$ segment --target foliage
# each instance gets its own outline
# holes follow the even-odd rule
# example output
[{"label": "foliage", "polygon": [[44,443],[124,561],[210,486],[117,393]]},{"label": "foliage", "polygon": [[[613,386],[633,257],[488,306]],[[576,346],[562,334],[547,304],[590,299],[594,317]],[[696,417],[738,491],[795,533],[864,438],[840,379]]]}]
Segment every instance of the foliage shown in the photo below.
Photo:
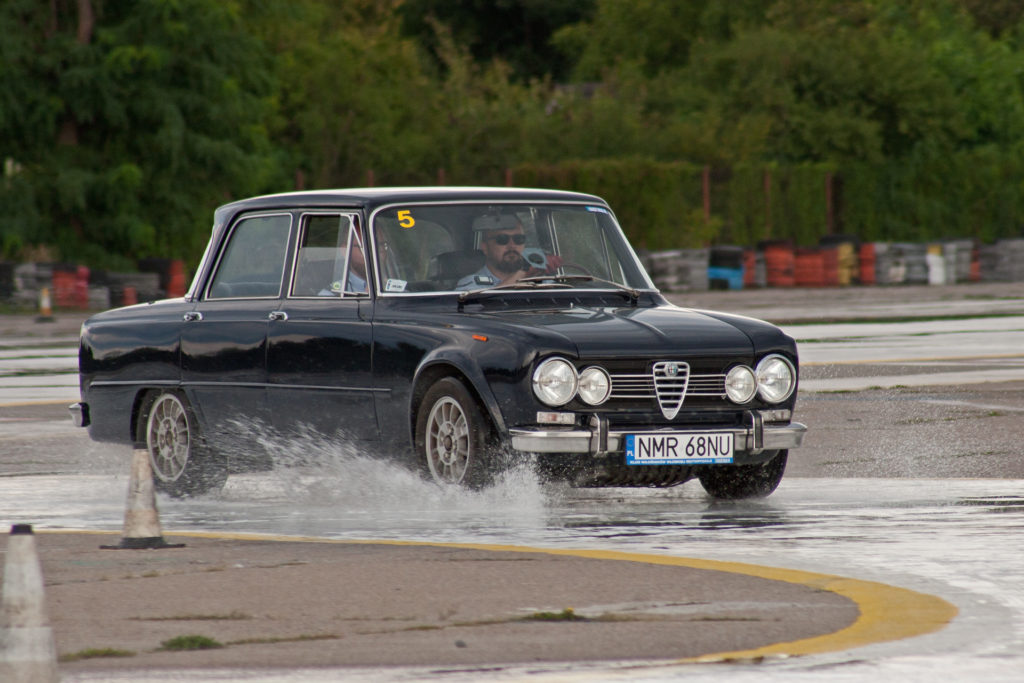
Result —
[{"label": "foliage", "polygon": [[549,76],[559,79],[567,76],[572,63],[551,44],[551,37],[559,28],[588,18],[593,12],[594,0],[406,0],[397,5],[396,11],[401,21],[401,33],[425,47],[440,67],[446,67],[444,38],[438,32],[438,26],[444,26],[453,39],[471,55],[474,62],[481,63],[499,59],[508,65],[515,80],[524,83],[534,79],[543,79]]},{"label": "foliage", "polygon": [[[62,259],[125,269],[144,256],[198,259],[208,234],[211,209],[243,195],[310,187],[447,183],[502,185],[510,168],[514,183],[594,191],[609,199],[636,245],[659,249],[778,238],[811,245],[827,232],[826,177],[832,177],[833,228],[866,239],[913,240],[959,235],[988,240],[1020,234],[1024,196],[1024,16],[1017,2],[972,0],[475,0],[139,0],[130,4],[105,0],[8,0],[0,5],[0,201],[0,258],[12,258],[50,244]],[[704,170],[708,168],[710,213],[704,213]]]},{"label": "foliage", "polygon": [[26,0],[13,0],[0,7],[0,31],[15,38],[4,44],[4,65],[0,75],[0,139],[3,145],[0,155],[19,169],[6,175],[2,193],[6,206],[15,205],[0,218],[5,244],[46,242],[59,245],[62,258],[112,266],[146,256],[196,256],[201,250],[211,207],[231,196],[265,188],[273,175],[265,123],[271,76],[262,45],[243,30],[238,3],[213,3],[202,0],[145,0],[135,3],[92,3],[96,23],[91,27],[69,1],[42,4]]},{"label": "foliage", "polygon": [[161,650],[171,651],[194,650],[219,649],[225,647],[222,643],[210,637],[196,634],[191,634],[173,637],[161,643]]}]

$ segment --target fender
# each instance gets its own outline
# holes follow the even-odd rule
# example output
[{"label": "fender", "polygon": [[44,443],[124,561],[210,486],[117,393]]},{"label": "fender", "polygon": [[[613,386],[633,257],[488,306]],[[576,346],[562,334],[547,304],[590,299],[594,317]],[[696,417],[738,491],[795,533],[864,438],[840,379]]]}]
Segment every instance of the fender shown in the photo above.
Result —
[{"label": "fender", "polygon": [[[470,389],[479,397],[486,411],[502,439],[508,436],[508,428],[493,392],[478,361],[464,349],[450,346],[434,349],[424,357],[416,370],[413,381],[413,390],[410,394],[409,417],[417,414],[419,397],[426,388],[423,378],[429,375],[432,368],[442,366],[453,367],[466,378],[470,385]],[[410,443],[415,440],[415,420],[410,418]]]}]

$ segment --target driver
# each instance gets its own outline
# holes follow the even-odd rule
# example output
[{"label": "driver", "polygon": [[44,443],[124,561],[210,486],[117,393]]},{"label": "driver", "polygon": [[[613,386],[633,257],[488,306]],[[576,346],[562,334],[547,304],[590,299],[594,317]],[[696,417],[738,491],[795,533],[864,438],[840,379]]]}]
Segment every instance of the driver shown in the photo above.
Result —
[{"label": "driver", "polygon": [[463,290],[491,287],[510,284],[525,276],[543,272],[529,266],[523,257],[523,251],[526,240],[523,225],[515,215],[507,214],[488,214],[476,218],[473,223],[473,231],[482,233],[479,250],[485,255],[485,265],[477,272],[462,278],[456,284],[456,289]]}]

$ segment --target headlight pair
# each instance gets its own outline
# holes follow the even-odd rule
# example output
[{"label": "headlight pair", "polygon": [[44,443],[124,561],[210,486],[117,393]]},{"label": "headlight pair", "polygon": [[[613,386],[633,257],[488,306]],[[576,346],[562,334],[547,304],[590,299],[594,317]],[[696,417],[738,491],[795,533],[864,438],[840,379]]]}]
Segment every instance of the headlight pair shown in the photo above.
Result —
[{"label": "headlight pair", "polygon": [[796,381],[795,369],[788,359],[780,355],[770,355],[761,360],[753,371],[748,366],[737,366],[731,369],[727,375],[725,384],[727,396],[735,403],[748,403],[757,392],[765,402],[780,403],[791,395],[795,387]]},{"label": "headlight pair", "polygon": [[[608,399],[611,389],[611,378],[605,370],[597,366],[591,366],[578,373],[574,365],[563,358],[553,357],[542,362],[534,372],[532,380],[533,390],[538,399],[549,406],[562,406],[577,396],[588,405],[600,405]],[[768,403],[780,403],[792,395],[796,382],[795,369],[788,359],[776,354],[763,358],[753,370],[743,365],[732,368],[726,376],[725,388],[728,398],[737,404],[746,404],[757,394]]]},{"label": "headlight pair", "polygon": [[611,390],[611,379],[606,371],[596,366],[591,366],[578,373],[573,365],[564,359],[555,357],[546,360],[540,364],[534,372],[532,382],[534,392],[538,399],[550,406],[564,405],[578,395],[581,400],[590,405],[598,405],[607,400]]}]

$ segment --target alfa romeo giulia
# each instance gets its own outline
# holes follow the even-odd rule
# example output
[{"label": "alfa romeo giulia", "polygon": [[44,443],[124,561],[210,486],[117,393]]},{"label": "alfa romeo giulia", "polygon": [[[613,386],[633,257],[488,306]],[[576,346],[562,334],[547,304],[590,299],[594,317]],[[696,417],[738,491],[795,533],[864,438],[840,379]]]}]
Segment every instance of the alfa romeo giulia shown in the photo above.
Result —
[{"label": "alfa romeo giulia", "polygon": [[[363,452],[399,459],[442,484],[485,485],[512,462],[527,461],[546,477],[563,479],[579,486],[670,486],[695,478],[715,498],[759,497],[773,492],[783,476],[789,450],[800,445],[807,427],[792,420],[798,381],[798,352],[794,340],[771,324],[746,317],[673,306],[654,287],[606,202],[594,195],[548,190],[438,187],[308,191],[250,198],[217,208],[209,244],[185,296],[97,313],[82,326],[80,353],[81,401],[71,406],[72,417],[96,440],[123,443],[148,450],[158,488],[177,496],[220,488],[229,473],[258,461],[255,436],[304,432],[345,439]],[[227,444],[225,426],[240,419],[253,426],[251,447],[234,432]]]}]

